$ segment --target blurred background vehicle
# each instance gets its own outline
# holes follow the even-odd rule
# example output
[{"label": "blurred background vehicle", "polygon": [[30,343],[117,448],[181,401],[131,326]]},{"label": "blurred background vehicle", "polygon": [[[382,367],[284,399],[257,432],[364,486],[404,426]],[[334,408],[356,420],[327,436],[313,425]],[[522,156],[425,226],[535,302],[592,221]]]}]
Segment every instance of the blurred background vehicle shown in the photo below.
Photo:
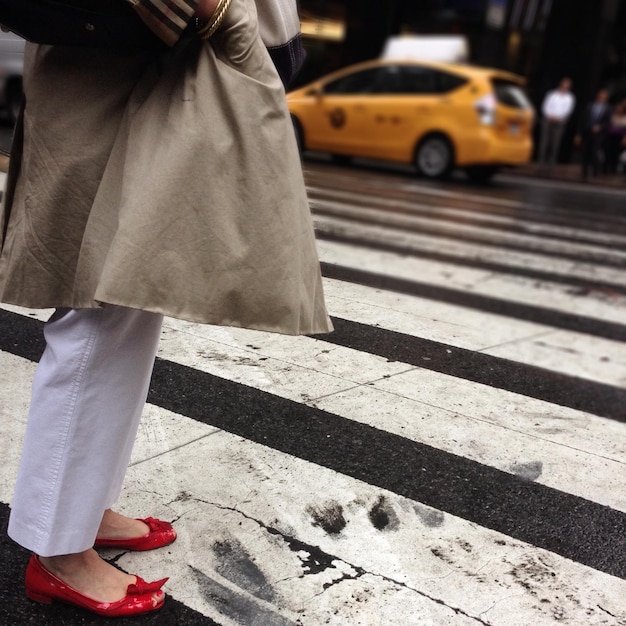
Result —
[{"label": "blurred background vehicle", "polygon": [[25,40],[10,32],[0,31],[0,105],[6,112],[11,122],[15,122],[22,102],[22,82]]},{"label": "blurred background vehicle", "polygon": [[487,182],[501,167],[527,164],[532,157],[534,110],[524,91],[525,80],[521,77],[498,69],[426,61],[378,59],[354,65],[330,74],[287,94],[287,99],[300,149],[332,153],[337,161],[360,157],[413,164],[421,175],[433,179],[444,178],[456,168],[462,168],[474,182]]}]

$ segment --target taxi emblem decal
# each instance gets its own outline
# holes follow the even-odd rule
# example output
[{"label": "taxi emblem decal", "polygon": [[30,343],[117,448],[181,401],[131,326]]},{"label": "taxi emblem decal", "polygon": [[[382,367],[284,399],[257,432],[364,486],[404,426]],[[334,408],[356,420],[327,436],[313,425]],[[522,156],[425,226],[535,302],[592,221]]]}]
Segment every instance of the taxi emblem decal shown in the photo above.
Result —
[{"label": "taxi emblem decal", "polygon": [[344,110],[340,108],[336,108],[329,113],[329,119],[332,127],[337,129],[341,128],[345,125],[346,121],[346,116]]}]

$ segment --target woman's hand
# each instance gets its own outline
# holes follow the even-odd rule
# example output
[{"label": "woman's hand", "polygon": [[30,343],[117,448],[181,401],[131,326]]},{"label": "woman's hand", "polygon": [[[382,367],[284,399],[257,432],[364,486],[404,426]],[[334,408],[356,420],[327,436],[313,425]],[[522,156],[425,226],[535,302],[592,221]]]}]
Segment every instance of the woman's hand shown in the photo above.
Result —
[{"label": "woman's hand", "polygon": [[218,4],[219,0],[200,0],[197,6],[195,16],[200,20],[204,22],[208,22],[213,14]]}]

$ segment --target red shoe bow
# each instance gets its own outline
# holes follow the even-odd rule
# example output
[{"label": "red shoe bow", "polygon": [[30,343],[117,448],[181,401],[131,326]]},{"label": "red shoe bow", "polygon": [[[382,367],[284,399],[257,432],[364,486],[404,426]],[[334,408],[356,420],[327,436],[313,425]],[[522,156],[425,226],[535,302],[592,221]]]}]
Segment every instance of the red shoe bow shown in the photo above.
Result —
[{"label": "red shoe bow", "polygon": [[147,534],[137,538],[125,539],[119,539],[97,538],[93,547],[107,547],[138,551],[144,551],[159,548],[167,545],[173,542],[176,538],[176,532],[170,523],[151,517],[138,520],[148,525],[149,529]]},{"label": "red shoe bow", "polygon": [[151,582],[147,582],[140,577],[135,575],[136,579],[135,584],[130,584],[127,589],[127,595],[135,595],[147,593],[154,593],[160,591],[162,587],[170,578],[164,578],[158,581]]}]

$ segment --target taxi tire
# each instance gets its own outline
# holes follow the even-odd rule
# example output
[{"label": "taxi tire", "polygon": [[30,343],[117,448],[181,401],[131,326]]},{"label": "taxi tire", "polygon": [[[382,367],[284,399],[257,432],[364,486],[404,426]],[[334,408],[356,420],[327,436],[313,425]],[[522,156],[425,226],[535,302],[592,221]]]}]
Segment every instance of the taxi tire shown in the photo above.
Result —
[{"label": "taxi tire", "polygon": [[429,135],[423,138],[418,145],[415,154],[415,165],[419,174],[427,178],[434,179],[442,179],[447,177],[451,173],[454,166],[454,149],[451,142],[445,135],[437,133]]}]

